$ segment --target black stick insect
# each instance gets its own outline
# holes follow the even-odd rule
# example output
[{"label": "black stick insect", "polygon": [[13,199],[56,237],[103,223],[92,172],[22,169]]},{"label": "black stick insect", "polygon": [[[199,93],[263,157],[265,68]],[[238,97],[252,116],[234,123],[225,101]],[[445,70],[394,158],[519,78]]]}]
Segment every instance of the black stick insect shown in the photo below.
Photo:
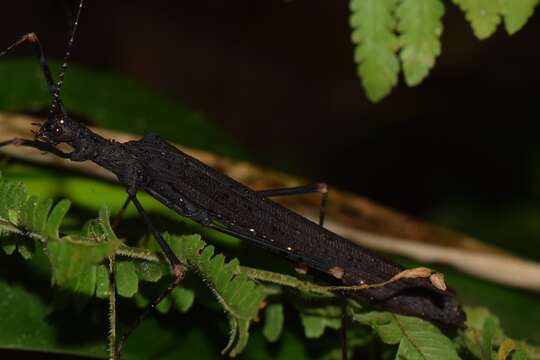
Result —
[{"label": "black stick insect", "polygon": [[[0,147],[8,145],[32,147],[74,161],[92,161],[114,173],[127,192],[128,196],[123,208],[132,202],[157,241],[174,271],[175,280],[165,293],[155,299],[120,341],[118,353],[122,352],[129,334],[148,313],[183,280],[186,268],[167,244],[160,232],[154,225],[137,198],[137,193],[142,190],[182,216],[188,217],[206,227],[240,238],[309,268],[329,275],[344,285],[373,284],[384,282],[403,272],[403,268],[379,257],[322,227],[327,191],[324,184],[293,188],[254,191],[182,152],[156,135],[148,134],[139,140],[120,143],[102,137],[68,116],[60,95],[83,4],[80,0],[58,81],[55,83],[37,36],[33,32],[24,36],[0,53],[1,57],[23,43],[32,44],[53,98],[46,122],[41,126],[33,140],[17,138],[1,142]],[[429,277],[404,277],[385,286],[344,293],[349,297],[366,300],[378,307],[409,315],[417,316],[447,326],[459,327],[463,325],[464,315],[452,291]],[[268,197],[295,194],[319,191],[323,196],[319,225],[271,201]],[[61,143],[69,144],[74,150],[68,154],[55,147]]]}]

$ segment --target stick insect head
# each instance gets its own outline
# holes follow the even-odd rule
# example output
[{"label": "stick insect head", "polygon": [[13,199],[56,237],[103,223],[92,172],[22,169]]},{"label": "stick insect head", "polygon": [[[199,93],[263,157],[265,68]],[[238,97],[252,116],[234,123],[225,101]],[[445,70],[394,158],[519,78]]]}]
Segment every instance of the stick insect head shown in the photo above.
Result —
[{"label": "stick insect head", "polygon": [[55,145],[62,143],[66,143],[76,148],[85,130],[83,126],[76,121],[70,118],[65,111],[62,105],[56,104],[53,103],[49,112],[48,119],[45,121],[36,134],[36,138],[42,141]]}]

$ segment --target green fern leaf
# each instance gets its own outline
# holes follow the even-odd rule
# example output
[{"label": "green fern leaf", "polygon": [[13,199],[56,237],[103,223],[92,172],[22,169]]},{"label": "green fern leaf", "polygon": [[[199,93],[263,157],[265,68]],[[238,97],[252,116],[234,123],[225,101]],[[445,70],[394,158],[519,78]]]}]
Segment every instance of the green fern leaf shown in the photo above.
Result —
[{"label": "green fern leaf", "polygon": [[522,349],[518,349],[513,353],[512,358],[512,360],[528,360],[528,358],[529,358],[526,350]]},{"label": "green fern leaf", "polygon": [[501,338],[505,337],[499,323],[499,319],[490,313],[488,309],[481,307],[465,307],[464,310],[467,316],[466,327],[464,331],[459,334],[465,347],[475,356],[479,358],[485,358],[485,355],[491,351],[491,345],[493,337]]},{"label": "green fern leaf", "polygon": [[394,345],[394,344],[400,344],[395,358],[405,360],[456,360],[460,359],[451,340],[444,335],[437,327],[427,321],[414,317],[404,316],[386,312],[371,312],[365,313],[355,314],[353,319],[363,324],[370,325],[378,334],[383,342]]},{"label": "green fern leaf", "polygon": [[537,4],[538,4],[539,0],[501,0],[502,11],[501,12],[503,16],[505,24],[505,28],[508,33],[512,35],[522,28],[530,17],[531,17]]},{"label": "green fern leaf", "polygon": [[276,342],[279,338],[283,330],[284,321],[283,304],[275,303],[268,306],[265,312],[265,321],[263,330],[263,334],[269,342]]},{"label": "green fern leaf", "polygon": [[229,318],[231,328],[229,342],[223,352],[228,352],[230,356],[235,356],[243,350],[249,340],[249,328],[252,321],[257,319],[259,308],[265,296],[264,289],[248,278],[246,274],[240,272],[239,262],[235,259],[227,263],[224,256],[220,254],[214,256],[214,247],[206,245],[199,235],[183,236],[172,236],[167,234],[165,238],[175,253],[183,263],[187,264],[189,268],[199,274],[224,308]]},{"label": "green fern leaf", "polygon": [[473,29],[475,36],[479,39],[485,39],[492,35],[500,22],[501,4],[499,0],[452,0],[457,5],[466,13],[466,17]]},{"label": "green fern leaf", "polygon": [[45,231],[47,236],[48,236],[49,240],[58,239],[60,238],[59,233],[59,228],[64,217],[69,209],[71,203],[68,199],[63,199],[55,205],[51,212],[51,213],[47,220]]},{"label": "green fern leaf", "polygon": [[398,46],[398,40],[395,34],[396,21],[393,14],[397,4],[397,0],[350,0],[351,13],[350,24],[353,30],[352,41],[356,44],[355,55],[355,61],[358,65],[358,73],[362,80],[363,85],[369,99],[374,102],[379,101],[386,96],[397,83],[399,70],[399,63],[396,53]]},{"label": "green fern leaf", "polygon": [[494,359],[493,344],[493,339],[499,327],[498,321],[493,317],[488,317],[484,323],[483,328],[483,335],[482,358],[485,359]]},{"label": "green fern leaf", "polygon": [[301,313],[300,314],[305,334],[307,338],[318,338],[322,336],[326,328],[339,329],[341,328],[341,309],[339,306],[331,305],[327,305],[322,307],[301,309]]},{"label": "green fern leaf", "polygon": [[155,263],[147,261],[135,261],[134,264],[136,273],[139,279],[143,281],[152,282],[157,282],[163,275],[162,264]]},{"label": "green fern leaf", "polygon": [[403,0],[398,7],[396,13],[398,20],[398,30],[400,33],[399,40],[401,48],[400,55],[406,82],[408,86],[414,86],[418,84],[426,77],[433,66],[436,58],[441,53],[440,35],[442,34],[443,26],[441,20],[444,13],[444,6],[441,0]]},{"label": "green fern leaf", "polygon": [[10,181],[0,180],[0,204],[2,204],[0,211],[0,217],[16,226],[20,224],[19,223],[21,216],[20,212],[27,198],[26,190],[22,183]]},{"label": "green fern leaf", "polygon": [[193,290],[180,287],[171,292],[171,296],[176,307],[180,312],[185,313],[190,309],[194,302],[195,294]]},{"label": "green fern leaf", "polygon": [[[60,201],[52,211],[46,226],[49,237],[46,244],[47,254],[51,263],[53,282],[64,287],[89,296],[94,294],[98,286],[98,270],[100,274],[99,282],[109,282],[104,279],[103,269],[99,271],[99,266],[104,260],[113,255],[121,243],[114,234],[107,233],[105,229],[110,228],[107,216],[109,210],[104,207],[100,210],[100,218],[96,221],[90,222],[86,227],[86,232],[91,233],[94,237],[76,239],[71,237],[58,238],[58,227],[69,206],[69,202]],[[100,290],[102,295],[104,290]]]},{"label": "green fern leaf", "polygon": [[115,276],[117,292],[120,296],[127,297],[131,297],[137,293],[138,289],[138,281],[139,279],[136,272],[135,267],[132,261],[116,261],[115,266]]},{"label": "green fern leaf", "polygon": [[107,299],[110,294],[110,284],[109,271],[106,265],[98,265],[96,271],[96,285],[95,294],[97,298],[103,299]]}]

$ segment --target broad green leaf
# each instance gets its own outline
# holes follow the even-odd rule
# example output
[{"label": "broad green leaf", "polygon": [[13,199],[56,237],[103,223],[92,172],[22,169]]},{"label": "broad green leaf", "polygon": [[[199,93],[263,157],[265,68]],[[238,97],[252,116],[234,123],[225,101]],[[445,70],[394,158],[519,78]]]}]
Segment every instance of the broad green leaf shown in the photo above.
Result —
[{"label": "broad green leaf", "polygon": [[375,331],[380,335],[383,341],[390,344],[395,344],[399,338],[399,346],[396,358],[404,360],[431,360],[455,360],[460,359],[456,351],[455,345],[435,326],[429,322],[422,319],[389,313],[376,314],[374,315],[369,313],[365,314],[355,314],[353,318],[360,323],[372,326]]},{"label": "broad green leaf", "polygon": [[362,80],[363,86],[369,99],[374,102],[379,101],[386,96],[398,82],[399,63],[396,53],[398,46],[398,39],[394,33],[396,26],[396,21],[393,14],[397,4],[397,0],[350,0],[351,11],[350,24],[353,30],[352,35],[352,41],[356,46],[354,59],[358,66],[358,73]]},{"label": "broad green leaf", "polygon": [[132,297],[138,290],[138,279],[137,274],[133,262],[129,261],[120,260],[115,262],[115,277],[117,293],[124,297]]},{"label": "broad green leaf", "polygon": [[263,331],[265,338],[270,342],[276,342],[279,338],[283,330],[284,320],[283,305],[279,303],[275,303],[268,305],[268,306],[265,312],[265,321]]},{"label": "broad green leaf", "polygon": [[499,0],[501,3],[501,12],[503,16],[505,24],[506,31],[510,34],[514,34],[524,26],[527,21],[533,14],[534,10],[538,3],[538,0]]},{"label": "broad green leaf", "polygon": [[441,50],[440,37],[442,33],[443,27],[441,20],[444,13],[444,6],[441,0],[402,0],[397,8],[396,15],[398,19],[399,42],[401,47],[400,56],[407,85],[414,86],[420,83],[428,74]]},{"label": "broad green leaf", "polygon": [[469,21],[473,29],[475,36],[479,39],[485,39],[492,35],[500,22],[501,4],[500,0],[451,0],[465,12],[467,20]]}]

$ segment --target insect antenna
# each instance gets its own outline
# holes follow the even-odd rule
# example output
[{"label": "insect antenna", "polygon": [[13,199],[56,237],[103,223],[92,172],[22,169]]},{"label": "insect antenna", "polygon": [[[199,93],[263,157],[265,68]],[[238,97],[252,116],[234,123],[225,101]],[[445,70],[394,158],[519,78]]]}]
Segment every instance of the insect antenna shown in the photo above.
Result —
[{"label": "insect antenna", "polygon": [[53,94],[53,101],[50,109],[50,113],[54,113],[60,110],[66,116],[65,109],[61,106],[60,95],[61,90],[64,80],[65,76],[68,66],[68,61],[71,55],[71,49],[74,42],[75,35],[77,30],[80,17],[81,11],[83,7],[84,0],[80,0],[75,17],[75,20],[68,41],[66,49],[61,67],[61,71]]}]

